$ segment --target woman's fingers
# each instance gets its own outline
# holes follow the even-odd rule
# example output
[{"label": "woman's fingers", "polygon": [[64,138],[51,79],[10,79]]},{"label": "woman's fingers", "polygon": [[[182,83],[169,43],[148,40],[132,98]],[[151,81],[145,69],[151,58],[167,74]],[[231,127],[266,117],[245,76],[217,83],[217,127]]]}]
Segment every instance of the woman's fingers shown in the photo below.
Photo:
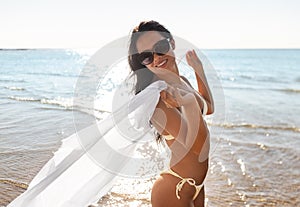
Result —
[{"label": "woman's fingers", "polygon": [[160,95],[162,99],[166,99],[167,94],[166,96],[166,94],[167,92],[163,90],[163,91],[160,92]]},{"label": "woman's fingers", "polygon": [[166,97],[166,101],[170,107],[178,107],[178,104],[176,98],[173,94],[173,91],[169,92],[171,93],[168,92]]},{"label": "woman's fingers", "polygon": [[186,58],[187,62],[190,66],[194,68],[195,67],[198,65],[202,65],[201,61],[198,56],[196,52],[194,51],[196,50],[191,50],[186,53]]},{"label": "woman's fingers", "polygon": [[166,92],[162,98],[162,100],[166,103],[167,107],[178,107],[182,105],[182,95],[186,94],[186,90],[185,92],[184,90],[171,87],[168,87],[167,91]]},{"label": "woman's fingers", "polygon": [[174,95],[174,91],[172,89],[168,88],[167,91],[165,91],[161,92],[161,98],[164,103],[165,103],[168,108],[172,108],[177,107],[179,106],[178,102],[175,96]]},{"label": "woman's fingers", "polygon": [[188,87],[188,86],[180,84],[173,85],[175,86],[168,85],[167,89],[163,91],[160,93],[162,101],[165,103],[168,108],[174,108],[182,106],[184,101],[183,100],[185,96],[189,93],[193,93],[193,89]]}]

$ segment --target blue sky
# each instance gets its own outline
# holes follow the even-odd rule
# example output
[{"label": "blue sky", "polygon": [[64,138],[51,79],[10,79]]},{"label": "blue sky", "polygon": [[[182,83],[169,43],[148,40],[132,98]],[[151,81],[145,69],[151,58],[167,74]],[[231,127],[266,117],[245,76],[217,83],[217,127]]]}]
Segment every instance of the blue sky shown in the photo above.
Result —
[{"label": "blue sky", "polygon": [[0,0],[0,48],[98,48],[118,38],[128,35],[133,27],[143,20],[156,20],[164,25],[175,35],[190,41],[200,48],[300,48],[300,33],[299,15],[300,1],[296,0],[199,0],[168,1],[154,0],[149,1],[133,0],[122,1],[110,0],[106,1],[96,0],[73,1],[69,0]]}]

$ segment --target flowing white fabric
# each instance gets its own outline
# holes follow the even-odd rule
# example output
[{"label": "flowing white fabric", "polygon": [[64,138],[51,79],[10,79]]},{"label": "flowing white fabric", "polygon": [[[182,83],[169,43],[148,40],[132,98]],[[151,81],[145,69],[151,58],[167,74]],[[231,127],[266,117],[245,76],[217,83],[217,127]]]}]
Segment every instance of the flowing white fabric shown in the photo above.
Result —
[{"label": "flowing white fabric", "polygon": [[[129,176],[141,174],[139,170],[144,163],[139,161],[143,159],[134,158],[137,148],[137,144],[154,136],[150,132],[149,120],[152,116],[159,99],[160,92],[168,87],[164,81],[156,81],[130,100],[130,102],[124,105],[109,116],[103,120],[78,132],[63,140],[62,145],[54,155],[35,177],[31,182],[27,190],[8,205],[8,207],[84,207],[96,201],[108,192],[113,185],[116,178],[121,175],[129,175]],[[129,139],[121,133],[117,126],[122,126],[122,122],[127,123],[129,118],[136,131],[140,129],[140,135]]]}]

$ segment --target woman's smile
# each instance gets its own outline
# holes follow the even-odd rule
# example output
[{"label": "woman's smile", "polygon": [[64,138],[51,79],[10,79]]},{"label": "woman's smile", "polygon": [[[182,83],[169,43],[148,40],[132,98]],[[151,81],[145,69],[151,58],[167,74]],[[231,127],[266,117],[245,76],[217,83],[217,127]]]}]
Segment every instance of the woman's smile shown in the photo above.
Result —
[{"label": "woman's smile", "polygon": [[167,66],[168,59],[165,59],[163,60],[159,62],[157,62],[159,63],[154,66],[156,67],[165,68],[166,64]]}]

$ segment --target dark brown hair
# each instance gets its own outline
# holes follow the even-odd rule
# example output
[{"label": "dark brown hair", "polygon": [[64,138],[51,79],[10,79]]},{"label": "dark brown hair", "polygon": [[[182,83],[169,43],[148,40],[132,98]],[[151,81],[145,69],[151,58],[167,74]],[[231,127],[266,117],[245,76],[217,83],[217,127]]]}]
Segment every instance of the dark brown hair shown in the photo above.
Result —
[{"label": "dark brown hair", "polygon": [[130,66],[132,72],[136,79],[135,90],[135,94],[139,93],[141,91],[146,88],[149,84],[151,84],[153,77],[155,76],[153,72],[152,72],[143,65],[141,64],[137,58],[138,52],[136,46],[137,41],[141,35],[148,31],[155,31],[160,32],[161,35],[167,38],[173,39],[173,38],[170,32],[164,26],[159,23],[155,21],[151,20],[152,21],[144,21],[134,28],[131,34],[129,46],[128,57],[129,66]]},{"label": "dark brown hair", "polygon": [[[143,65],[141,64],[137,58],[138,53],[136,45],[137,41],[141,35],[148,31],[155,31],[160,32],[160,33],[163,37],[173,39],[173,37],[168,29],[167,29],[162,25],[159,23],[155,21],[151,20],[152,21],[144,21],[134,28],[131,34],[129,46],[128,57],[129,66],[130,66],[132,72],[136,79],[134,89],[135,94],[137,94],[147,87],[147,86],[151,84],[155,74]],[[162,136],[156,130],[156,141],[160,143]],[[152,126],[151,121],[150,124]]]}]

